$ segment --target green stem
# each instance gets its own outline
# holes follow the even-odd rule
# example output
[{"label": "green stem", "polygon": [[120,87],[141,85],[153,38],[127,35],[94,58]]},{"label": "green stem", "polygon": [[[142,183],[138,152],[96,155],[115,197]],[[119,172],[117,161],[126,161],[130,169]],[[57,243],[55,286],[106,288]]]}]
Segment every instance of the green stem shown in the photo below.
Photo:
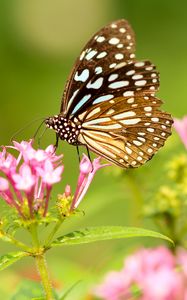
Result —
[{"label": "green stem", "polygon": [[9,235],[6,235],[7,239],[7,240],[4,241],[8,241],[18,247],[28,252],[32,251],[31,250],[28,246],[20,241]]},{"label": "green stem", "polygon": [[28,231],[30,231],[32,238],[33,246],[37,248],[38,250],[40,247],[40,242],[38,236],[37,228],[37,224],[32,224],[29,229],[31,229]]},{"label": "green stem", "polygon": [[36,262],[39,274],[40,274],[41,279],[45,293],[46,300],[53,300],[54,298],[52,292],[52,288],[50,280],[49,275],[47,268],[46,262],[44,254],[42,254],[37,256],[36,257]]},{"label": "green stem", "polygon": [[46,241],[45,242],[45,248],[49,248],[47,247],[50,246],[50,244],[54,236],[59,229],[63,222],[64,222],[65,218],[60,220],[55,224],[55,225],[48,237]]},{"label": "green stem", "polygon": [[50,280],[46,262],[44,254],[44,250],[42,246],[40,245],[40,241],[38,237],[37,224],[32,224],[29,229],[30,233],[31,233],[33,245],[35,248],[35,258],[38,271],[40,275],[41,281],[44,289],[46,300],[53,300],[52,288]]}]

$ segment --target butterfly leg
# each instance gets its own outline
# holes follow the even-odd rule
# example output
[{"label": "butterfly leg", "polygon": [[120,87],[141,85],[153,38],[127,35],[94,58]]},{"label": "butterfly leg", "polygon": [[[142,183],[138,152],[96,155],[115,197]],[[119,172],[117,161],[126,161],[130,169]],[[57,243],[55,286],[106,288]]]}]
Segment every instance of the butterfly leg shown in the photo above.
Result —
[{"label": "butterfly leg", "polygon": [[79,146],[76,146],[78,158],[79,160],[79,164],[80,162],[80,157]]},{"label": "butterfly leg", "polygon": [[93,170],[93,166],[90,154],[89,149],[86,144],[87,154],[89,159],[92,165],[92,172]]},{"label": "butterfly leg", "polygon": [[54,152],[57,150],[59,142],[59,136],[56,132],[56,141],[54,145]]}]

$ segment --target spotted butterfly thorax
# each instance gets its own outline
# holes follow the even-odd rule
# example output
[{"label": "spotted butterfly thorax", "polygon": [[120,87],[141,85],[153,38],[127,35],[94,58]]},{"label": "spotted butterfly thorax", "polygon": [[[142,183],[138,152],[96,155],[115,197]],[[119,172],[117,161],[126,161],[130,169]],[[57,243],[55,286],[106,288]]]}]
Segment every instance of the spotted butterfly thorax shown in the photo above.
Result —
[{"label": "spotted butterfly thorax", "polygon": [[55,130],[57,135],[60,139],[65,140],[70,144],[77,146],[82,145],[111,162],[123,168],[133,167],[137,167],[143,164],[147,161],[163,146],[165,141],[171,133],[171,128],[173,121],[170,114],[164,112],[159,109],[162,101],[154,96],[159,87],[159,75],[154,66],[150,61],[137,61],[135,58],[135,40],[133,31],[127,21],[122,19],[109,24],[96,33],[86,45],[78,58],[66,84],[62,100],[60,114],[46,119],[46,126]]}]

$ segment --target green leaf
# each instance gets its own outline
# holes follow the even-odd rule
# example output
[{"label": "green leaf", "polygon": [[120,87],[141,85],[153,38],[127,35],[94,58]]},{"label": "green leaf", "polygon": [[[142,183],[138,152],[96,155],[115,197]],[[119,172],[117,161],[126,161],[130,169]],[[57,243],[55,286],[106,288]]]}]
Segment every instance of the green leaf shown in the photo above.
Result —
[{"label": "green leaf", "polygon": [[11,252],[13,253],[9,253],[0,257],[0,271],[6,268],[10,265],[14,263],[24,257],[29,255],[28,253],[24,252]]},{"label": "green leaf", "polygon": [[113,226],[103,226],[101,227],[90,227],[72,232],[57,238],[51,245],[52,246],[72,245],[77,244],[81,244],[88,243],[105,240],[118,239],[124,238],[141,237],[149,237],[160,238],[168,241],[172,243],[174,242],[169,238],[168,237],[157,232],[140,228],[131,227]]},{"label": "green leaf", "polygon": [[71,292],[81,281],[82,280],[80,280],[76,282],[71,286],[70,287],[59,299],[60,300],[65,300],[66,298]]}]

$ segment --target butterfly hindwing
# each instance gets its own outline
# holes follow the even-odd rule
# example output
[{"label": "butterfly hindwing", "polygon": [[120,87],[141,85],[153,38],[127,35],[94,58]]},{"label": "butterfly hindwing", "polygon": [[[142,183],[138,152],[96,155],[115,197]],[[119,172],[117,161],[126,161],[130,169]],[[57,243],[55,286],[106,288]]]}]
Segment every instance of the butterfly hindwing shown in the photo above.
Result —
[{"label": "butterfly hindwing", "polygon": [[171,128],[172,120],[170,115],[159,110],[159,107],[162,102],[153,96],[140,96],[132,97],[116,98],[110,101],[110,103],[101,103],[100,105],[96,105],[94,109],[90,111],[88,110],[84,117],[80,139],[81,143],[87,145],[93,151],[105,157],[114,163],[123,167],[137,167],[143,164],[153,156],[164,143],[167,138],[171,133]]}]

